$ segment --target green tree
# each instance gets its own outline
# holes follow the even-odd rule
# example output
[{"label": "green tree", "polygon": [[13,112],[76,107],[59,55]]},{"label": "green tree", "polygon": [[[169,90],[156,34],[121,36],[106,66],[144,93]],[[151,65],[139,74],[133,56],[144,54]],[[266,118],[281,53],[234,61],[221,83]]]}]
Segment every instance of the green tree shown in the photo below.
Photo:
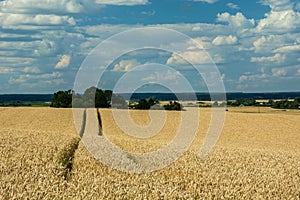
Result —
[{"label": "green tree", "polygon": [[138,103],[135,107],[135,109],[139,109],[146,110],[150,109],[151,105],[146,99],[142,99],[138,101]]},{"label": "green tree", "polygon": [[109,108],[110,106],[111,99],[112,93],[111,91],[105,90],[107,91],[102,91],[102,90],[97,88],[96,90],[95,99],[95,107],[98,108]]},{"label": "green tree", "polygon": [[60,108],[60,107],[64,108],[68,108],[72,107],[72,98],[73,92],[70,90],[66,91],[59,91],[55,93],[54,94],[52,101],[50,105],[50,107],[55,107]]},{"label": "green tree", "polygon": [[272,107],[272,108],[283,109],[299,109],[299,107],[298,100],[290,101],[286,99],[287,100],[283,100],[274,102],[273,106]]},{"label": "green tree", "polygon": [[156,104],[159,103],[156,99],[155,97],[151,97],[148,99],[143,99],[139,100],[137,104],[130,105],[131,108],[138,109],[147,110],[149,109]]},{"label": "green tree", "polygon": [[86,90],[85,91],[82,97],[81,96],[83,103],[84,107],[88,107],[105,108],[109,108],[112,94],[112,91],[108,90],[106,90],[104,91],[93,86],[94,87],[91,87]]},{"label": "green tree", "polygon": [[111,106],[110,104],[111,104],[112,91],[108,90],[102,91],[102,90],[95,87],[91,87],[86,90],[85,91],[83,95],[77,94],[70,90],[66,91],[59,91],[55,93],[52,101],[50,106],[53,107],[59,107],[68,108],[73,106],[74,107],[83,107],[87,108],[91,107],[102,108],[107,108]]},{"label": "green tree", "polygon": [[170,101],[169,103],[170,104],[164,105],[165,110],[182,110],[182,105],[179,103],[175,101],[174,102]]},{"label": "green tree", "polygon": [[252,99],[238,99],[234,101],[229,101],[228,100],[227,105],[232,106],[238,106],[242,105],[247,106],[252,106],[257,105],[257,104],[256,100]]}]

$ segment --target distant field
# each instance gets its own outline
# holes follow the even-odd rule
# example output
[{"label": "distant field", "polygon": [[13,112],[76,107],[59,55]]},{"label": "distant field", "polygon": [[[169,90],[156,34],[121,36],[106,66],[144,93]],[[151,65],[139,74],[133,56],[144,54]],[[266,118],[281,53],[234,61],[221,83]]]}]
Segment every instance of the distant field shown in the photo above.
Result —
[{"label": "distant field", "polygon": [[[93,158],[80,141],[78,148],[70,158],[72,162],[72,167],[67,169],[62,165],[60,156],[71,148],[74,138],[78,138],[73,122],[72,109],[34,108],[0,108],[0,181],[0,199],[25,198],[31,199],[52,198],[81,199],[173,199],[177,198],[188,199],[211,198],[253,199],[300,199],[300,110],[290,110],[284,111],[261,107],[242,107],[228,108],[223,131],[219,141],[214,150],[206,157],[202,159],[197,156],[200,146],[207,131],[210,120],[210,108],[199,108],[200,118],[197,135],[190,149],[179,159],[171,165],[162,170],[138,175],[126,173],[111,169]],[[104,134],[115,144],[130,152],[147,152],[162,147],[172,140],[180,124],[181,112],[167,112],[166,123],[161,132],[148,140],[135,138],[127,135],[115,125],[111,109],[100,109]],[[130,115],[135,122],[140,125],[146,125],[151,121],[147,111],[131,110]]]}]

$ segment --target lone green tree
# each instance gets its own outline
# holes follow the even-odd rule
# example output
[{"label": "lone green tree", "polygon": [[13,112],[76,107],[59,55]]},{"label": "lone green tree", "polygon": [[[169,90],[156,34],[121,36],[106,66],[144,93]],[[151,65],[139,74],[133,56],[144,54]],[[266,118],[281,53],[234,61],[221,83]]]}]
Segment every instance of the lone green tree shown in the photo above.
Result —
[{"label": "lone green tree", "polygon": [[63,108],[68,108],[72,107],[72,98],[73,92],[70,90],[66,91],[59,91],[55,93],[54,94],[52,101],[50,105],[50,107]]},{"label": "lone green tree", "polygon": [[83,95],[79,94],[75,94],[72,90],[64,91],[59,91],[55,93],[54,94],[52,101],[50,105],[51,107],[64,108],[78,107],[79,108],[89,108],[93,107],[100,108],[109,108],[111,105],[112,91],[108,90],[104,91],[95,87],[91,87],[86,90],[85,91]]}]

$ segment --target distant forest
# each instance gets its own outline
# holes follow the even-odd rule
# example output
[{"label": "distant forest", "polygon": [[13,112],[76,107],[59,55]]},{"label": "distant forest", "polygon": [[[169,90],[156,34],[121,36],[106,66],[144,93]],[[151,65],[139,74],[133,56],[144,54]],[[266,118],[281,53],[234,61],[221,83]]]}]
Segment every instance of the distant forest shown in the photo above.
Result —
[{"label": "distant forest", "polygon": [[[276,92],[254,93],[232,92],[228,92],[226,95],[228,100],[249,99],[257,99],[255,100],[264,99],[269,99],[273,100],[278,99],[293,99],[300,96],[300,92]],[[24,102],[51,102],[53,98],[54,94],[0,94],[0,102],[15,102],[19,101]],[[118,95],[122,96],[126,100],[135,100],[146,99],[155,96],[159,101],[163,101],[178,100],[175,94],[171,93],[135,93],[133,94],[123,93]],[[196,95],[198,101],[210,101],[211,99],[209,93],[202,92],[198,92]],[[183,100],[193,100],[194,94],[192,95],[188,93],[182,93],[178,96]]]},{"label": "distant forest", "polygon": [[[135,104],[128,105],[125,101],[138,102],[140,101],[141,105],[145,105],[144,109],[148,109],[149,104],[153,104],[153,101],[158,102],[158,101],[187,100],[194,100],[195,95],[190,93],[181,93],[176,95],[172,93],[139,93],[129,94],[125,93],[121,94],[113,94],[111,90],[102,90],[95,87],[91,87],[85,91],[85,93],[81,95],[77,94],[70,90],[66,91],[59,91],[53,94],[0,94],[0,106],[47,106],[51,105],[53,107],[91,107],[94,102],[96,107],[110,107],[112,99],[114,100],[114,107],[122,108],[130,106],[132,108],[143,109]],[[232,101],[227,101],[227,106],[237,106],[241,105],[246,106],[266,106],[283,109],[295,109],[299,108],[299,102],[300,92],[277,92],[275,93],[226,93],[227,99]],[[197,101],[210,101],[211,99],[209,93],[196,93]],[[268,99],[271,101],[261,104],[258,103],[254,100],[259,100],[260,99]],[[177,108],[182,106],[180,106],[173,102],[171,107]],[[95,94],[95,101],[90,98]],[[273,101],[276,99],[283,99],[280,101]],[[73,94],[75,99],[72,101]],[[288,99],[296,99],[293,101]],[[148,103],[144,104],[146,100]]]}]

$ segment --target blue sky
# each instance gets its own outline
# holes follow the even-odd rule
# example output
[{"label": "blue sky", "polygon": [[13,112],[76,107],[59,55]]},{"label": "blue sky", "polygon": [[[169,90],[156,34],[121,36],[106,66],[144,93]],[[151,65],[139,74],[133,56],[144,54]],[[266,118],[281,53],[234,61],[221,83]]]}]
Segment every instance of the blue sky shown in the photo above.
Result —
[{"label": "blue sky", "polygon": [[[93,48],[106,39],[115,34],[134,28],[158,27],[173,29],[185,34],[201,44],[208,53],[218,68],[227,91],[259,92],[278,91],[300,91],[300,2],[295,0],[259,0],[255,1],[235,0],[103,0],[51,0],[47,1],[31,0],[0,0],[0,93],[52,93],[59,90],[65,90],[73,88],[75,76],[83,61]],[[168,61],[174,60],[172,52],[144,51],[133,52],[116,59],[105,73],[100,85],[106,89],[112,89],[119,78],[135,66],[151,62],[169,65],[185,76],[191,83],[194,89],[198,91],[205,91],[205,86],[199,81],[200,77],[191,70],[187,70],[186,63],[179,62],[175,64]],[[165,76],[171,80],[177,77],[170,73]]]}]

